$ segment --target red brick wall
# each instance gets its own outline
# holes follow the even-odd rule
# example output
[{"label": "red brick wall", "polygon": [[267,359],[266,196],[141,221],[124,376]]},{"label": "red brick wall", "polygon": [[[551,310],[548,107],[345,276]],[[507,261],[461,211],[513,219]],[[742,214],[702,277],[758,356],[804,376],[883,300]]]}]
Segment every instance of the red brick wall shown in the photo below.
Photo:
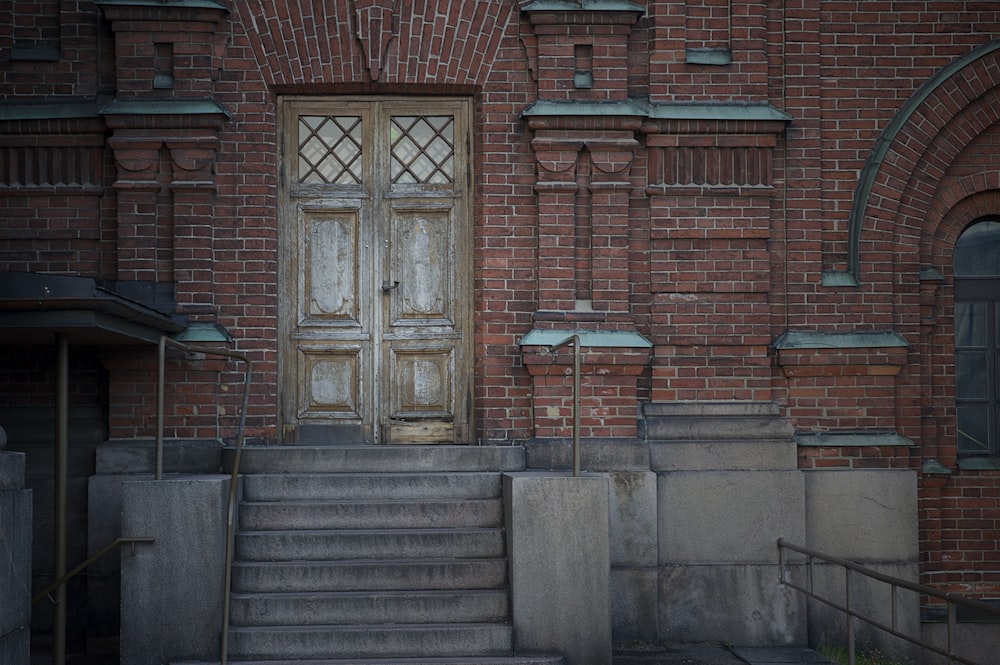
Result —
[{"label": "red brick wall", "polygon": [[[229,3],[229,12],[183,10],[165,23],[161,7],[134,13],[90,3],[15,3],[0,6],[0,101],[70,101],[98,106],[96,95],[212,97],[232,115],[210,126],[174,126],[152,117],[110,127],[90,110],[87,120],[0,121],[0,268],[167,282],[175,286],[179,314],[225,326],[256,362],[248,434],[277,441],[278,365],[277,111],[282,94],[448,94],[474,97],[475,437],[485,442],[520,442],[535,436],[567,436],[568,422],[565,367],[532,373],[517,343],[533,326],[635,329],[656,345],[639,375],[589,373],[583,377],[587,436],[630,436],[637,400],[748,400],[777,401],[800,431],[896,430],[917,448],[808,448],[801,466],[910,467],[933,458],[954,469],[950,262],[954,241],[969,222],[1000,210],[1000,108],[993,102],[1000,79],[996,53],[973,63],[928,95],[891,143],[869,193],[856,237],[849,231],[859,177],[880,135],[927,79],[1000,32],[1000,10],[989,3],[842,0],[736,3],[650,0],[643,15],[529,19],[520,2],[403,2],[383,41],[358,42],[349,2],[255,0]],[[995,586],[996,524],[982,513],[996,489],[996,473],[958,470],[921,488],[922,542],[926,580]],[[586,117],[529,120],[519,115],[540,96],[553,100],[764,103],[790,114],[790,123]],[[189,365],[173,358],[170,379],[183,384],[167,427],[171,436],[213,436],[214,420],[230,428],[238,397],[216,386],[242,381],[232,363]],[[112,436],[151,436],[152,357],[148,350],[109,358]],[[903,352],[872,349],[778,354],[770,344],[783,330],[894,331],[911,345]],[[566,234],[576,221],[580,186],[589,191],[592,219],[591,266]],[[130,135],[150,138],[153,160],[136,189],[126,161]],[[824,272],[847,270],[852,237],[859,249],[858,286],[823,286]],[[556,316],[589,289],[600,318],[582,322]],[[59,60],[8,58],[27,43],[57,44]],[[730,64],[696,64],[687,55],[699,49],[730,50]],[[171,53],[175,87],[166,92],[149,87]],[[533,139],[556,143],[567,171],[557,171]],[[574,71],[590,67],[594,87],[572,88]],[[578,167],[610,143],[621,154]],[[8,365],[0,374],[12,386],[25,376]],[[208,150],[208,166],[196,167],[192,150]],[[945,281],[921,279],[922,268],[935,268]],[[599,164],[624,165],[610,177]]]}]

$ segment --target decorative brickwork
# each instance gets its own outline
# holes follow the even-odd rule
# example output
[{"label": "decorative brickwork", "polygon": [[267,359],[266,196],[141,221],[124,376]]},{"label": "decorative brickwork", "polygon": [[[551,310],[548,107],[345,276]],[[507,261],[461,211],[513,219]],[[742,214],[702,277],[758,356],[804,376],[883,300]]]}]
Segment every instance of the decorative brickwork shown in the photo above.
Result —
[{"label": "decorative brickwork", "polygon": [[[955,448],[953,247],[962,230],[983,217],[1000,218],[1000,8],[988,2],[606,0],[602,2],[482,0],[39,1],[0,4],[0,270],[87,276],[182,323],[218,324],[255,363],[246,434],[256,443],[285,442],[281,406],[293,360],[283,356],[280,284],[303,273],[290,264],[277,219],[297,214],[296,200],[280,196],[295,148],[281,131],[286,99],[327,99],[322,117],[336,117],[339,101],[461,99],[471,110],[468,168],[457,175],[471,211],[466,251],[475,266],[458,278],[471,292],[472,389],[460,396],[473,427],[461,443],[516,444],[571,435],[571,346],[555,353],[522,342],[531,332],[625,333],[652,346],[584,348],[581,380],[582,434],[590,439],[640,439],[646,404],[745,402],[768,404],[798,435],[893,435],[906,442],[847,445],[832,439],[799,446],[799,469],[911,469],[919,475],[922,579],[950,588],[998,593],[998,470],[970,467]],[[166,425],[171,438],[230,437],[237,417],[239,376],[232,363],[192,362],[171,351],[167,373],[176,390]],[[147,346],[95,350],[106,377],[85,376],[115,438],[150,438],[154,425],[155,352]],[[48,348],[28,346],[0,367],[0,405],[39,406],[41,384],[52,384]],[[788,345],[786,335],[802,333],[812,342]]]}]

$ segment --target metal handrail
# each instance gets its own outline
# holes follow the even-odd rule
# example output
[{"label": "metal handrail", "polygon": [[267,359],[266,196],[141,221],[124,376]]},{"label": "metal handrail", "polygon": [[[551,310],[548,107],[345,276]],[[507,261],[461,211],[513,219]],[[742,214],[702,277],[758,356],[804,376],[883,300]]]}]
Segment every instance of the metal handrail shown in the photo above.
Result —
[{"label": "metal handrail", "polygon": [[237,487],[240,463],[245,435],[245,427],[252,373],[252,361],[245,354],[219,349],[187,345],[162,335],[158,345],[157,425],[156,440],[156,478],[161,480],[163,469],[163,433],[165,378],[165,347],[169,345],[182,350],[187,353],[198,353],[226,357],[242,361],[246,365],[242,406],[237,433],[234,456],[227,499],[224,565],[223,611],[220,641],[220,657],[221,665],[227,665],[231,585]]},{"label": "metal handrail", "polygon": [[241,361],[246,365],[244,384],[243,400],[237,434],[237,448],[242,445],[249,396],[252,371],[252,362],[246,354],[220,349],[188,345],[166,336],[161,336],[158,345],[157,399],[156,430],[155,474],[157,480],[162,479],[163,471],[163,445],[165,378],[165,349],[168,345],[188,353],[211,355],[229,358]]},{"label": "metal handrail", "polygon": [[117,547],[123,544],[148,543],[154,542],[154,538],[150,537],[119,537],[110,543],[38,592],[32,598],[32,604],[36,603],[48,596],[53,591],[63,586],[72,578],[84,570],[96,561]]},{"label": "metal handrail", "polygon": [[[961,605],[1000,617],[1000,608],[965,596],[955,592],[946,592],[901,578],[883,574],[854,562],[791,543],[780,537],[777,541],[779,553],[780,583],[801,592],[810,598],[845,613],[847,618],[849,665],[855,665],[854,622],[855,618],[917,646],[947,658],[948,664],[957,663],[964,665],[982,665],[954,653],[954,636],[956,625],[956,606]],[[947,605],[947,645],[944,649],[902,632],[896,626],[897,613],[896,602],[896,588],[908,590],[945,601]],[[863,615],[851,607],[851,572],[891,585],[891,625]],[[845,604],[840,604],[818,595],[813,588],[813,564],[816,559],[845,568]],[[798,585],[786,576],[785,549],[808,556],[808,588]]]},{"label": "metal handrail", "polygon": [[572,456],[573,476],[577,478],[580,474],[580,376],[581,362],[580,335],[575,333],[558,343],[548,347],[549,353],[553,353],[564,346],[572,344],[574,348],[573,398],[572,415],[573,420],[572,431]]}]

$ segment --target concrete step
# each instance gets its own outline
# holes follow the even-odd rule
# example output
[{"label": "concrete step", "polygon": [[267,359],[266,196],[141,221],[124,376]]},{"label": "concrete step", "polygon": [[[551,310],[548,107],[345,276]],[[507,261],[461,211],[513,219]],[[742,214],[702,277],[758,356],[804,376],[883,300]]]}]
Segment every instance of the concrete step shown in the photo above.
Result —
[{"label": "concrete step", "polygon": [[[304,661],[300,659],[262,660],[228,660],[233,665],[566,665],[564,657],[556,654],[521,654],[512,656],[429,657],[411,658],[406,657],[333,659],[327,658]],[[209,662],[180,661],[170,665],[220,665],[219,661]]]},{"label": "concrete step", "polygon": [[231,621],[234,626],[366,624],[453,623],[509,622],[510,610],[507,592],[502,590],[444,591],[415,590],[411,591],[377,591],[322,593],[278,593],[232,594]]},{"label": "concrete step", "polygon": [[420,501],[413,499],[402,501],[286,501],[246,502],[241,505],[239,513],[240,529],[248,530],[327,529],[358,529],[472,527],[502,527],[502,507],[500,499],[427,500]]},{"label": "concrete step", "polygon": [[319,626],[234,627],[229,632],[229,653],[234,660],[303,659],[328,658],[335,654],[336,658],[486,656],[511,656],[512,628],[508,624],[440,624]]},{"label": "concrete step", "polygon": [[[433,446],[288,446],[249,447],[244,449],[241,456],[240,471],[245,474],[308,473],[373,473],[426,472],[430,473],[484,471],[517,471],[525,469],[525,454],[522,446],[457,446],[453,445]],[[234,453],[233,449],[226,449],[223,458],[224,468],[230,469]]]},{"label": "concrete step", "polygon": [[427,529],[317,530],[246,531],[236,534],[235,555],[239,561],[293,561],[300,560],[327,561],[347,559],[420,558],[440,558],[452,556],[463,558],[497,558],[505,556],[503,531],[498,529],[431,528]]},{"label": "concrete step", "polygon": [[448,473],[307,473],[285,474],[256,474],[245,476],[243,484],[244,501],[302,500],[323,501],[351,500],[461,499],[496,498],[501,496],[501,477],[499,473],[474,472],[452,472]]},{"label": "concrete step", "polygon": [[507,564],[504,558],[470,559],[439,558],[415,560],[368,560],[303,562],[299,561],[239,562],[233,566],[233,589],[245,593],[277,591],[298,592],[314,591],[318,592],[363,590],[458,589],[503,589],[507,582]]}]

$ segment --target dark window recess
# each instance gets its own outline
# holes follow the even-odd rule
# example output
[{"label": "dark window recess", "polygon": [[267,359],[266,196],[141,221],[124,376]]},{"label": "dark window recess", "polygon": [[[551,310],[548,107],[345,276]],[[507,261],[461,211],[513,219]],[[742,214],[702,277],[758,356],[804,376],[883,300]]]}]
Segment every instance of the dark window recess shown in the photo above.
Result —
[{"label": "dark window recess", "polygon": [[1000,384],[1000,266],[1000,221],[988,220],[973,224],[962,234],[956,245],[954,258],[955,276],[955,359],[957,448],[960,455],[1000,455]]}]

